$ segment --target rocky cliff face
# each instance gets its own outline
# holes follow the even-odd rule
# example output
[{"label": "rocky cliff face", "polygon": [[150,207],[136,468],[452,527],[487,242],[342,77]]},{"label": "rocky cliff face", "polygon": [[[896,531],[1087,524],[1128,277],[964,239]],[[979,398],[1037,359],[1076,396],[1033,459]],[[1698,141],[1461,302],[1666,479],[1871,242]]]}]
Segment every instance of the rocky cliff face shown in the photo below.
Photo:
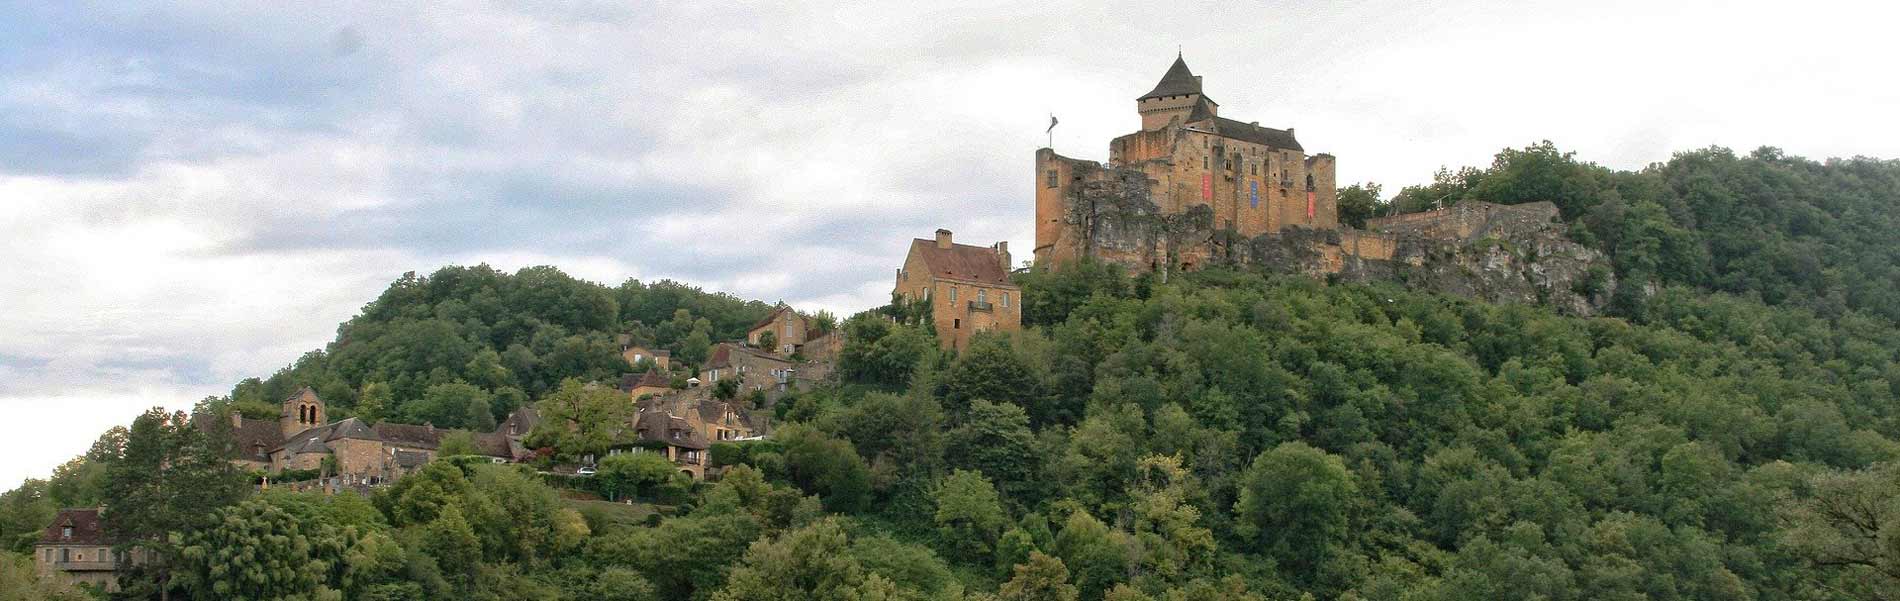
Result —
[{"label": "rocky cliff face", "polygon": [[1395,276],[1410,287],[1456,294],[1498,303],[1547,304],[1565,314],[1592,315],[1607,304],[1616,283],[1604,254],[1568,239],[1561,224],[1546,224],[1535,227],[1496,227],[1483,236],[1464,240],[1401,239],[1395,259]]},{"label": "rocky cliff face", "polygon": [[1478,203],[1433,215],[1409,216],[1404,222],[1377,224],[1378,231],[1330,230],[1291,230],[1250,241],[1249,262],[1270,269],[1318,274],[1332,273],[1351,281],[1394,280],[1413,288],[1455,294],[1497,303],[1546,304],[1567,315],[1593,315],[1608,303],[1616,284],[1606,255],[1569,239],[1556,207],[1546,202],[1507,206]]}]

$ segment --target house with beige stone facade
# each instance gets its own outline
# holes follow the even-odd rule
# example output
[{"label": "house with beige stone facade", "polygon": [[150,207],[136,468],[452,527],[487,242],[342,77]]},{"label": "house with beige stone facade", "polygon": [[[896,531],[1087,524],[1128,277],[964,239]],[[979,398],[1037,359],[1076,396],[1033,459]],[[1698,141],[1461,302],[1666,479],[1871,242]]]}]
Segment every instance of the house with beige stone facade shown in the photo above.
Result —
[{"label": "house with beige stone facade", "polygon": [[928,301],[938,340],[947,349],[964,349],[973,333],[993,330],[1012,331],[1021,329],[1021,289],[1010,280],[1011,260],[1006,241],[988,247],[956,244],[949,229],[938,229],[934,239],[914,239],[903,265],[896,273],[893,298],[907,302]]},{"label": "house with beige stone facade", "polygon": [[122,552],[113,550],[114,542],[105,531],[101,509],[95,508],[60,509],[36,543],[34,549],[35,566],[39,577],[88,586],[102,591],[111,592],[118,590],[117,580],[120,572],[133,566],[141,551]]}]

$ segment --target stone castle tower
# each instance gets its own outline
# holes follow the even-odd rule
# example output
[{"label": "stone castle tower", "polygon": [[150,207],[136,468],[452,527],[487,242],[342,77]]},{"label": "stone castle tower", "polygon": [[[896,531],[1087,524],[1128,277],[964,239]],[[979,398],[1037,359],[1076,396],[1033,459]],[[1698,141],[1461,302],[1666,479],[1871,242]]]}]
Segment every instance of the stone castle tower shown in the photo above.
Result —
[{"label": "stone castle tower", "polygon": [[1036,262],[1052,264],[1092,257],[1143,270],[1192,269],[1219,258],[1232,243],[1297,228],[1338,230],[1334,156],[1306,153],[1290,128],[1281,130],[1219,116],[1219,104],[1205,94],[1202,81],[1179,56],[1150,91],[1136,99],[1141,130],[1111,140],[1107,164],[1064,157],[1045,147],[1036,154]]},{"label": "stone castle tower", "polygon": [[325,404],[310,387],[304,387],[285,399],[281,404],[280,421],[282,436],[286,438],[308,429],[326,424],[326,413]]}]

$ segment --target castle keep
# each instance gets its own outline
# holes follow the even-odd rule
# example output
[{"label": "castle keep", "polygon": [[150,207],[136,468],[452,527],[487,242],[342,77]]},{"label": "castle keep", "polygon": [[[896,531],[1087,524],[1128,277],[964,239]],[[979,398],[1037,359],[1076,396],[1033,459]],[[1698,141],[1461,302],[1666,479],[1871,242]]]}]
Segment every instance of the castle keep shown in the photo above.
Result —
[{"label": "castle keep", "polygon": [[1282,232],[1289,228],[1338,229],[1334,156],[1307,153],[1291,129],[1276,129],[1219,116],[1219,104],[1204,93],[1202,82],[1179,56],[1152,90],[1136,99],[1142,130],[1111,140],[1108,164],[1062,157],[1046,147],[1036,153],[1036,261],[1054,265],[1088,256],[1141,269],[1192,269],[1217,258],[1231,241]]}]

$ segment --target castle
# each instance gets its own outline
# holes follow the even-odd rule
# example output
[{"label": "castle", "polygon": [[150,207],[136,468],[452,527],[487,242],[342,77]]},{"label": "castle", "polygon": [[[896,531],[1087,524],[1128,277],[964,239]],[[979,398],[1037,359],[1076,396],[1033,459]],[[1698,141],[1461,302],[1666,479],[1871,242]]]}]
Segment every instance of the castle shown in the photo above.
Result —
[{"label": "castle", "polygon": [[1276,129],[1219,116],[1219,105],[1205,94],[1202,80],[1178,57],[1157,84],[1135,100],[1141,130],[1111,140],[1108,163],[1068,158],[1042,147],[1035,154],[1035,263],[1048,269],[1085,258],[1161,275],[1213,265],[1249,265],[1272,270],[1359,279],[1399,279],[1413,285],[1502,302],[1547,302],[1568,313],[1588,314],[1605,301],[1601,253],[1568,239],[1555,205],[1545,202],[1505,206],[1472,200],[1432,211],[1368,219],[1364,231],[1339,222],[1334,157],[1326,153],[1307,154],[1292,128]]},{"label": "castle", "polygon": [[1276,129],[1219,116],[1219,104],[1204,93],[1202,81],[1179,56],[1152,90],[1136,99],[1142,129],[1110,141],[1108,165],[1064,157],[1047,148],[1037,151],[1036,228],[1035,261],[1054,265],[1089,256],[1145,270],[1191,269],[1215,259],[1219,249],[1175,234],[1225,232],[1239,240],[1281,232],[1289,228],[1338,229],[1335,157],[1324,153],[1308,155],[1292,129]]}]

